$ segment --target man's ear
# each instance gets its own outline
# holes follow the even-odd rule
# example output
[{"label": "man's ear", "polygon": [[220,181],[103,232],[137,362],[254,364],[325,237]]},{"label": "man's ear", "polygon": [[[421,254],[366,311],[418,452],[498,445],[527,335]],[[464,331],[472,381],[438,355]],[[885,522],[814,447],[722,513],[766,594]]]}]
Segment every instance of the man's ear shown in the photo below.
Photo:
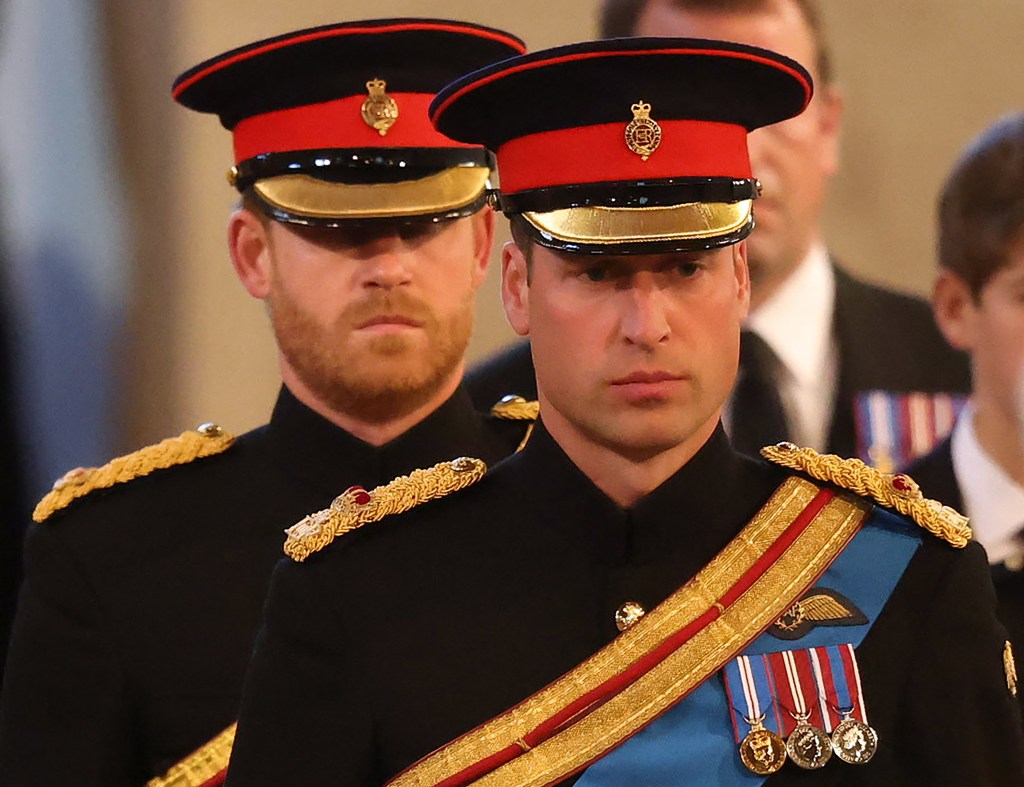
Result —
[{"label": "man's ear", "polygon": [[491,258],[495,229],[495,212],[489,207],[485,207],[471,217],[474,241],[474,265],[472,273],[473,289],[479,288],[484,282]]},{"label": "man's ear", "polygon": [[976,340],[977,304],[969,286],[962,278],[948,270],[940,269],[934,285],[932,300],[933,313],[937,324],[946,339],[954,348],[967,351],[973,350]]},{"label": "man's ear", "polygon": [[250,295],[255,298],[264,299],[270,294],[272,279],[271,245],[268,222],[247,209],[241,208],[233,212],[229,219],[227,231],[229,252],[233,266],[239,279]]},{"label": "man's ear", "polygon": [[501,295],[507,319],[513,330],[520,336],[529,335],[529,274],[527,261],[523,253],[514,242],[510,241],[505,243],[502,249],[502,272]]}]

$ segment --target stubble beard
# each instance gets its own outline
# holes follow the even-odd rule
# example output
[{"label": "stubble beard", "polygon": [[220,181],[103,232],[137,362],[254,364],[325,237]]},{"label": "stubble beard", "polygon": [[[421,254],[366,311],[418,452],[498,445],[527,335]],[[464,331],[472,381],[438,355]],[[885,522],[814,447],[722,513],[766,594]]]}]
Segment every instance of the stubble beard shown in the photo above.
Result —
[{"label": "stubble beard", "polygon": [[[268,301],[271,320],[280,351],[301,382],[330,409],[368,423],[379,424],[402,417],[426,405],[459,368],[469,342],[473,325],[473,302],[470,294],[450,318],[441,318],[426,304],[409,296],[389,294],[362,301],[347,307],[330,327],[324,328],[278,286]],[[422,323],[422,331],[428,338],[427,347],[421,351],[411,337],[403,335],[383,335],[364,340],[354,349],[347,340],[356,326],[372,315],[401,313]]]}]

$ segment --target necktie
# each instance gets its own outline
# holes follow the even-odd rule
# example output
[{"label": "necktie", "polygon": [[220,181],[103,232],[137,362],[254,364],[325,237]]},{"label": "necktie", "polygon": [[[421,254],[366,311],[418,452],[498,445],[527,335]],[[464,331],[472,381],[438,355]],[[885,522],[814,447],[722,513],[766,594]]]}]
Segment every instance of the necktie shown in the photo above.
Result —
[{"label": "necktie", "polygon": [[740,452],[756,455],[760,448],[787,439],[789,432],[786,416],[774,377],[780,361],[765,341],[752,331],[741,331],[739,375],[732,396],[731,423],[730,435],[734,446]]}]

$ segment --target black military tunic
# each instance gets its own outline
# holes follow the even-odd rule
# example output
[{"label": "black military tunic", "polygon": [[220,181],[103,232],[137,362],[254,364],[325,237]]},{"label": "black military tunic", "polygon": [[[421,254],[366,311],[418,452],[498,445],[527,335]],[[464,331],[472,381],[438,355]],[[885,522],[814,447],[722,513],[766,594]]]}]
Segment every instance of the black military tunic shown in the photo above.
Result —
[{"label": "black military tunic", "polygon": [[[962,493],[954,471],[951,452],[951,440],[947,438],[929,454],[918,459],[907,468],[907,472],[920,486],[926,496],[935,499],[960,511],[964,510]],[[1024,653],[1024,570],[1011,570],[1002,563],[990,567],[998,601],[998,616],[1009,632],[1014,651],[1018,658]],[[1024,711],[1024,690],[1017,695]]]},{"label": "black military tunic", "polygon": [[483,454],[490,463],[512,452],[524,434],[524,425],[477,415],[462,389],[423,422],[380,449],[364,443],[310,411],[283,388],[269,424],[244,435],[224,453],[161,471],[105,491],[95,491],[30,530],[26,546],[26,580],[20,601],[0,714],[0,784],[12,785],[138,786],[213,737],[236,719],[243,680],[272,568],[282,555],[283,529],[354,484],[372,487],[414,469],[463,455]]},{"label": "black military tunic", "polygon": [[[614,611],[628,599],[651,609],[692,576],[746,524],[786,476],[779,468],[735,455],[720,429],[685,467],[627,510],[619,507],[592,485],[539,424],[528,446],[466,490],[361,528],[300,564],[283,561],[275,570],[264,622],[247,682],[228,783],[232,787],[259,785],[364,785],[381,783],[426,754],[521,701],[590,656],[617,636]],[[1024,779],[1024,734],[1000,666],[1004,634],[996,622],[981,549],[959,551],[928,535],[859,652],[866,697],[882,742],[875,764],[805,774],[793,768],[772,778],[778,783],[923,784],[1011,784]]]}]

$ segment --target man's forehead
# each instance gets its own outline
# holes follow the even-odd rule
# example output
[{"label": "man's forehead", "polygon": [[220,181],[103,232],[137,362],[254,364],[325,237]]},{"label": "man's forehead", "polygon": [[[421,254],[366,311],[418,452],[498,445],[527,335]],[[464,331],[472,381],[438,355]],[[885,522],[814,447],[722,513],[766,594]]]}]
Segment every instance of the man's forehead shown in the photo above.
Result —
[{"label": "man's forehead", "polygon": [[731,258],[739,243],[715,249],[668,252],[649,254],[592,254],[576,253],[537,246],[533,250],[534,255],[541,254],[550,256],[554,260],[567,266],[580,267],[598,266],[619,268],[625,270],[643,270],[660,269],[686,262],[710,261],[721,258]]},{"label": "man's forehead", "polygon": [[722,39],[773,50],[793,59],[810,68],[816,81],[819,75],[812,71],[816,62],[817,48],[809,23],[793,0],[771,0],[749,7],[701,8],[678,5],[670,0],[653,0],[646,5],[637,22],[635,34],[641,36],[664,35]]}]

